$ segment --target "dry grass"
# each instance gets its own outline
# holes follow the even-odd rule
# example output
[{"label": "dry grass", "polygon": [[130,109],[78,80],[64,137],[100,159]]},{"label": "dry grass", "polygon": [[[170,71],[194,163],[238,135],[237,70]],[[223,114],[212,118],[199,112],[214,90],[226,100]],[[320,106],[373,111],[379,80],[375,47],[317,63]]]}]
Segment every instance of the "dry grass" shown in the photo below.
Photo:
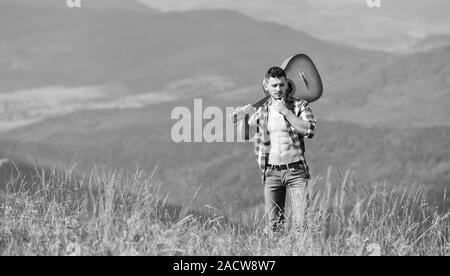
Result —
[{"label": "dry grass", "polygon": [[385,184],[375,187],[359,186],[353,182],[349,171],[339,183],[331,183],[330,170],[325,180],[325,189],[318,189],[322,179],[318,178],[309,185],[311,197],[307,218],[309,227],[301,232],[292,231],[288,222],[285,233],[278,235],[267,235],[264,230],[265,218],[260,209],[235,215],[233,220],[227,217],[226,206],[207,206],[208,210],[215,210],[206,215],[190,211],[188,207],[169,205],[170,198],[161,194],[159,188],[162,182],[155,178],[154,172],[149,175],[139,169],[130,174],[94,168],[90,176],[82,179],[75,177],[70,170],[59,171],[54,170],[48,175],[41,171],[36,171],[33,180],[27,183],[20,173],[8,180],[7,189],[0,195],[0,255],[450,255],[450,215],[427,203],[425,193],[416,187],[400,191],[388,190]]}]

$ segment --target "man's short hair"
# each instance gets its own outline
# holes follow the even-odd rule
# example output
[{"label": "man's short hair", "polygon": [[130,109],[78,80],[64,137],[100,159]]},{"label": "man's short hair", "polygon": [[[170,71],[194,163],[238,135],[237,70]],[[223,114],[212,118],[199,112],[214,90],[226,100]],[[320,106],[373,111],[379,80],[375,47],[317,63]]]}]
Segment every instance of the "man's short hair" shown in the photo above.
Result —
[{"label": "man's short hair", "polygon": [[285,71],[281,68],[276,66],[273,67],[271,67],[266,74],[267,75],[265,77],[267,81],[270,77],[274,78],[278,78],[279,79],[283,77],[286,79],[287,79]]}]

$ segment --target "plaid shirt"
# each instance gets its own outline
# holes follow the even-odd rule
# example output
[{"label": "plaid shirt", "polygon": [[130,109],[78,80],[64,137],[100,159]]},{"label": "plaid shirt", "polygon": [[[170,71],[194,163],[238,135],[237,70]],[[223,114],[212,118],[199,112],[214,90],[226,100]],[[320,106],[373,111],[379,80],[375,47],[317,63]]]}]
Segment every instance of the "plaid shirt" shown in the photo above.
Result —
[{"label": "plaid shirt", "polygon": [[[299,154],[301,160],[304,164],[309,179],[310,177],[309,169],[304,156],[305,150],[304,137],[311,138],[314,136],[316,125],[316,121],[311,110],[306,101],[289,96],[286,99],[286,105],[289,110],[293,111],[296,116],[299,117],[305,121],[309,122],[309,125],[304,136],[294,131],[293,127],[285,117],[286,126],[292,139],[293,143]],[[267,129],[268,122],[269,108],[273,102],[273,98],[270,98],[264,105],[260,107],[261,111],[261,115],[256,123],[266,130],[265,131],[261,130],[257,126],[254,143],[254,148],[258,164],[263,178],[270,151],[270,135]]]}]

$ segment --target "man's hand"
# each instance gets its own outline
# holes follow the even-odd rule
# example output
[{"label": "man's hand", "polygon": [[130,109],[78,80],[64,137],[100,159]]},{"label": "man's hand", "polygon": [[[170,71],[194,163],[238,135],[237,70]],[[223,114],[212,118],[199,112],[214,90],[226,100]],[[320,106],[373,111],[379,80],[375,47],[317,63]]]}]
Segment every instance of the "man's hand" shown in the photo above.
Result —
[{"label": "man's hand", "polygon": [[259,107],[256,112],[249,118],[248,123],[251,126],[255,126],[259,127],[262,131],[265,131],[265,127],[261,126],[261,121],[259,124],[257,123],[258,119],[261,119],[262,107]]},{"label": "man's hand", "polygon": [[233,118],[233,122],[235,123],[243,118],[251,111],[256,109],[250,105],[252,104],[248,104],[248,105],[241,107],[236,107],[235,110],[229,116]]},{"label": "man's hand", "polygon": [[289,110],[286,105],[282,100],[275,100],[272,105],[271,108],[278,112],[284,116],[286,116],[289,112]]},{"label": "man's hand", "polygon": [[261,106],[249,119],[248,122],[250,126],[256,125],[258,123],[256,123],[259,118],[260,120],[262,110]]}]

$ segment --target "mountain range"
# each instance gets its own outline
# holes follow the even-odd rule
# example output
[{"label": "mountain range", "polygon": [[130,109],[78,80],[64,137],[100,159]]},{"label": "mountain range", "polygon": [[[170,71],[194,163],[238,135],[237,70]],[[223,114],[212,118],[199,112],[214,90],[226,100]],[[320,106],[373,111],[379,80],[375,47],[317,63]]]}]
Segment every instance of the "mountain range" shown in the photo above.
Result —
[{"label": "mountain range", "polygon": [[[153,9],[147,5],[143,5],[137,1],[121,0],[90,0],[84,1],[80,1],[82,9],[97,10],[103,11],[108,10],[122,10],[144,12],[149,13],[160,12],[154,9]],[[24,5],[44,7],[45,8],[68,8],[67,1],[65,0],[41,0],[37,1],[29,0],[1,0],[0,4],[10,3],[8,4],[17,3]]]},{"label": "mountain range", "polygon": [[[351,70],[355,71],[370,63],[372,59],[386,56],[381,53],[354,49],[321,41],[310,36],[276,24],[259,22],[232,11],[200,11],[185,13],[159,13],[142,11],[114,10],[75,9],[7,3],[1,8],[4,13],[0,19],[0,25],[9,27],[1,29],[2,74],[8,82],[3,81],[1,90],[7,91],[23,88],[58,84],[69,85],[86,85],[110,83],[121,85],[139,92],[150,87],[160,86],[176,79],[208,74],[224,74],[231,75],[240,83],[253,84],[257,79],[259,82],[266,66],[278,64],[289,55],[302,51],[312,56],[325,76],[346,64],[346,71]],[[347,59],[352,59],[355,64],[348,64]]]},{"label": "mountain range", "polygon": [[[162,13],[151,9],[113,1],[90,8],[70,9],[50,1],[37,4],[26,1],[0,1],[0,94],[7,94],[8,105],[17,104],[14,94],[25,95],[37,90],[58,89],[63,93],[72,88],[93,87],[108,97],[120,100],[130,96],[160,95],[173,97],[165,102],[149,103],[137,108],[80,108],[71,113],[62,113],[39,122],[2,132],[0,138],[1,158],[15,159],[22,164],[34,164],[36,159],[45,167],[77,164],[76,171],[80,174],[87,174],[94,164],[131,170],[137,165],[149,170],[156,168],[166,185],[162,188],[178,199],[187,201],[199,185],[203,185],[200,194],[205,202],[211,200],[211,191],[217,192],[229,201],[240,195],[246,195],[248,207],[258,204],[261,198],[258,173],[251,144],[245,143],[200,143],[176,144],[171,140],[170,131],[174,123],[169,113],[177,106],[185,106],[192,110],[194,98],[202,98],[205,106],[217,106],[221,108],[246,104],[262,97],[260,83],[268,67],[280,64],[284,58],[299,52],[307,54],[315,61],[324,82],[324,96],[311,106],[318,121],[317,136],[307,143],[307,156],[314,175],[324,175],[329,165],[341,173],[347,169],[355,170],[355,181],[362,183],[387,182],[404,185],[419,184],[441,193],[450,181],[450,157],[447,151],[450,122],[449,118],[450,48],[443,46],[425,52],[403,55],[364,50],[327,42],[277,24],[254,20],[235,12],[224,10]],[[23,116],[33,116],[35,109],[54,108],[43,99],[27,106]],[[0,116],[8,112],[8,107],[4,102],[0,107]],[[49,93],[48,100],[54,99],[56,95]]]}]

